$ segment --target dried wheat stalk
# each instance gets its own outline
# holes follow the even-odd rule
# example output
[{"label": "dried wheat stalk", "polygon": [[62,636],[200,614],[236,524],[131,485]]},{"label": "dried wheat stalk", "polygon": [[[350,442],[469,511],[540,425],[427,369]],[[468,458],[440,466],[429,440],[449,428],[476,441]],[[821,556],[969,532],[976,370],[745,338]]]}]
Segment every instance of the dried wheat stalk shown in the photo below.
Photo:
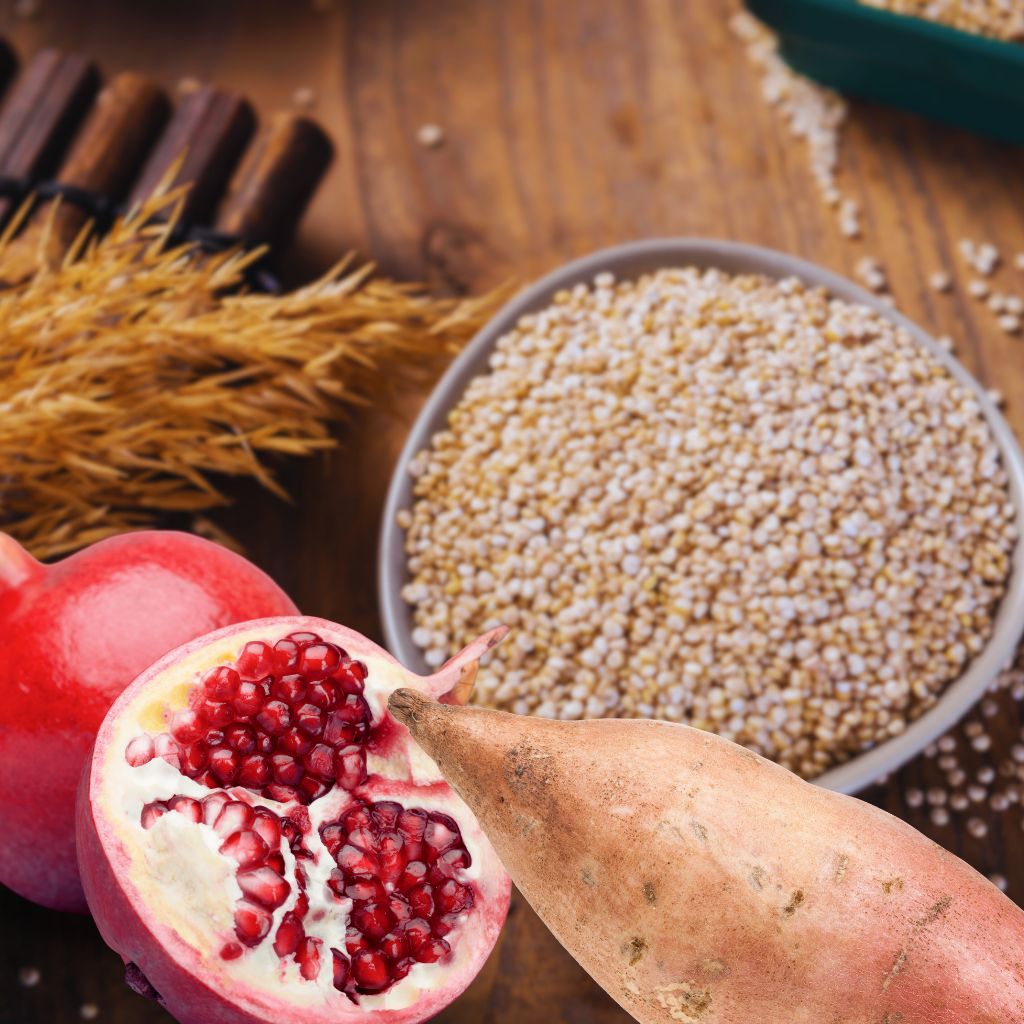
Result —
[{"label": "dried wheat stalk", "polygon": [[[306,455],[333,444],[328,427],[349,402],[368,400],[377,370],[434,366],[470,338],[494,308],[496,295],[472,301],[426,297],[415,287],[372,276],[372,268],[344,264],[313,284],[279,297],[235,291],[253,254],[203,255],[187,247],[166,248],[167,226],[154,226],[153,214],[180,196],[155,198],[135,215],[121,220],[103,240],[80,244],[57,269],[40,269],[31,279],[0,292],[0,528],[19,538],[41,557],[65,552],[110,534],[149,523],[159,512],[195,512],[226,502],[216,478],[248,474],[279,494],[268,455]],[[7,248],[0,246],[0,277]]]}]

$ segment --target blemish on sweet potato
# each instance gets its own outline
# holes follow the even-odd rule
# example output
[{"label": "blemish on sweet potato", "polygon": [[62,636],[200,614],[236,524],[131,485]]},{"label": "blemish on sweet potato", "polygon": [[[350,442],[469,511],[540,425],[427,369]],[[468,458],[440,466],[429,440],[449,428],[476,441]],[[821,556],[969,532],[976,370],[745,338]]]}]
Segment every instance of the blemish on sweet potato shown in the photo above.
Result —
[{"label": "blemish on sweet potato", "polygon": [[729,968],[724,962],[716,958],[702,960],[701,967],[702,972],[713,977],[723,976],[729,974]]},{"label": "blemish on sweet potato", "polygon": [[798,889],[791,894],[788,904],[783,909],[783,915],[789,917],[793,915],[800,906],[805,902],[804,890]]},{"label": "blemish on sweet potato", "polygon": [[695,836],[702,845],[706,846],[708,842],[708,836],[707,829],[700,823],[695,821],[691,823],[691,830]]},{"label": "blemish on sweet potato", "polygon": [[750,871],[748,875],[748,881],[751,887],[755,891],[760,891],[764,888],[764,884],[767,878],[766,872],[759,866],[754,866]]},{"label": "blemish on sweet potato", "polygon": [[842,884],[845,878],[849,864],[849,857],[845,854],[837,854],[833,872],[833,883],[837,885]]},{"label": "blemish on sweet potato", "polygon": [[899,952],[890,970],[883,981],[882,988],[883,992],[887,991],[889,987],[903,969],[907,960],[907,951],[905,947]]},{"label": "blemish on sweet potato", "polygon": [[596,885],[596,881],[588,868],[584,867],[581,871],[581,879],[586,886],[593,887]]},{"label": "blemish on sweet potato", "polygon": [[655,995],[662,1008],[668,1012],[669,1019],[684,1024],[697,1024],[709,1018],[712,1000],[711,989],[701,987],[694,982],[683,982],[660,987],[655,990]]},{"label": "blemish on sweet potato", "polygon": [[936,903],[931,906],[923,917],[914,923],[920,927],[928,926],[942,916],[952,903],[952,897],[947,894],[939,899]]},{"label": "blemish on sweet potato", "polygon": [[643,892],[645,901],[651,905],[655,905],[657,901],[657,894],[653,883],[648,881],[643,884]]},{"label": "blemish on sweet potato", "polygon": [[894,891],[903,890],[904,884],[902,877],[897,876],[882,882],[882,889],[886,894],[890,894]]},{"label": "blemish on sweet potato", "polygon": [[633,936],[620,947],[622,954],[628,958],[629,966],[634,966],[641,960],[648,950],[648,943],[642,936]]}]

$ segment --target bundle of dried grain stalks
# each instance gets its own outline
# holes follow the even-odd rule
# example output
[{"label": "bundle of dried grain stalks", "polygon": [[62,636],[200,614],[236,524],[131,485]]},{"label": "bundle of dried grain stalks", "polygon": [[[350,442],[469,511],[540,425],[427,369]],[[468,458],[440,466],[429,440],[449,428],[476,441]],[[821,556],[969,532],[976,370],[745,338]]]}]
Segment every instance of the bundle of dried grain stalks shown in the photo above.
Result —
[{"label": "bundle of dried grain stalks", "polygon": [[[161,512],[193,513],[227,502],[215,479],[247,474],[279,494],[267,456],[306,455],[333,444],[328,424],[342,414],[346,403],[370,400],[380,370],[432,367],[463,344],[492,312],[497,296],[468,300],[431,298],[415,287],[374,276],[373,268],[345,263],[315,283],[278,297],[239,290],[247,266],[259,255],[233,252],[210,256],[187,246],[168,246],[169,227],[155,216],[172,208],[181,195],[159,196],[117,224],[103,240],[81,243],[57,268],[40,268],[33,278],[0,291],[0,528],[16,536],[40,557],[63,553],[110,534],[149,523]],[[0,242],[0,278],[8,245]]]}]

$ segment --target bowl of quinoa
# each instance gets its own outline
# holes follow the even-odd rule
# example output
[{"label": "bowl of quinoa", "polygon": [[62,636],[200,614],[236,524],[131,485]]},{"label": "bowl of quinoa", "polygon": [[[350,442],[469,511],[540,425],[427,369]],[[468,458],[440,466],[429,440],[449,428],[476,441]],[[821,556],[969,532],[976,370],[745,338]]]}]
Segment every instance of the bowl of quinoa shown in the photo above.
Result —
[{"label": "bowl of quinoa", "polygon": [[379,560],[379,586],[387,644],[413,669],[434,670],[472,636],[503,621],[513,632],[481,668],[473,700],[485,706],[554,718],[647,717],[715,731],[830,789],[854,793],[909,759],[963,716],[1012,657],[1024,625],[1024,564],[1020,543],[1024,465],[1014,434],[984,390],[946,350],[875,296],[818,266],[764,248],[708,240],[662,239],[622,245],[575,261],[546,276],[509,303],[456,360],[422,409],[396,467],[385,509]]}]

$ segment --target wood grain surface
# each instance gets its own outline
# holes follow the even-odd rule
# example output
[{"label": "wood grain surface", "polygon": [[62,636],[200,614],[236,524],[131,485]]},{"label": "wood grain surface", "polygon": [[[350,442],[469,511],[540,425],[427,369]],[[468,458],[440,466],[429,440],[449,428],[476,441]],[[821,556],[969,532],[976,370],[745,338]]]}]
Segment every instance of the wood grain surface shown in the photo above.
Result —
[{"label": "wood grain surface", "polygon": [[[24,59],[44,44],[74,49],[96,58],[106,75],[137,69],[172,91],[182,79],[202,79],[247,95],[262,118],[297,104],[325,125],[337,148],[335,161],[289,253],[288,276],[300,281],[354,246],[389,272],[457,292],[482,289],[512,277],[525,281],[561,262],[604,245],[652,235],[702,235],[756,242],[786,250],[849,275],[866,254],[883,263],[900,308],[937,334],[951,334],[967,367],[1007,395],[1009,420],[1024,431],[1024,343],[1001,332],[988,309],[959,290],[940,296],[927,285],[931,272],[948,268],[963,286],[970,277],[955,251],[960,237],[993,241],[1007,257],[1024,250],[1024,153],[881,108],[854,103],[842,145],[841,186],[863,206],[864,241],[845,241],[815,191],[804,154],[760,96],[759,82],[728,30],[729,0],[560,0],[391,0],[281,3],[264,0],[141,4],[127,0],[41,0],[34,18],[16,17],[9,2],[0,10],[0,32]],[[339,432],[338,452],[287,468],[282,477],[296,500],[289,506],[248,485],[234,489],[238,504],[218,519],[303,607],[379,637],[373,562],[388,471],[423,395],[410,394],[397,418],[369,408]],[[168,1016],[122,987],[119,959],[102,945],[89,920],[48,914],[6,893],[2,894],[2,1021],[57,1024],[79,1020],[81,1004],[95,1004],[104,1023],[157,1024]],[[608,1023],[628,1019],[577,967],[521,900],[517,900],[498,949],[469,992],[437,1019],[447,1024]],[[981,804],[971,813],[989,825],[982,839],[967,834],[962,814],[940,827],[902,801],[906,789],[940,782],[936,761],[921,758],[870,796],[989,873],[1006,875],[1011,896],[1024,902],[1024,839],[1019,808],[998,816]],[[1004,699],[987,723],[998,736],[995,753],[972,754],[973,766],[1001,760],[1020,734],[1019,710]],[[1024,294],[1024,272],[1005,265],[998,275],[1002,290]],[[441,126],[444,141],[432,149],[417,143],[417,129],[428,122]],[[17,970],[28,965],[42,972],[37,986],[20,985]]]}]

